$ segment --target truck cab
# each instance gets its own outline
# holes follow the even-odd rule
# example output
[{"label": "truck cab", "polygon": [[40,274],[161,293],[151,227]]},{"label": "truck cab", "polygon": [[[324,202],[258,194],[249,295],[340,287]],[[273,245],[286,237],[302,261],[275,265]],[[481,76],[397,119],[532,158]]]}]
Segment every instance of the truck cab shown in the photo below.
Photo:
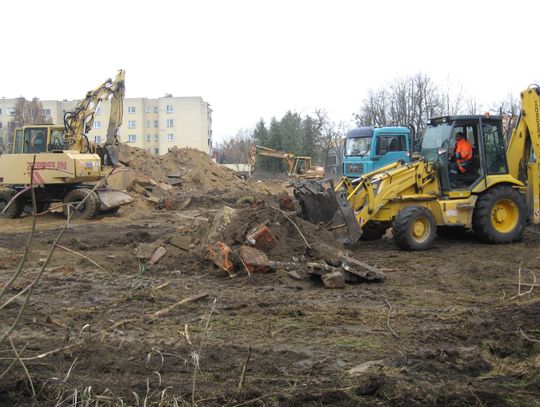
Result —
[{"label": "truck cab", "polygon": [[410,163],[413,146],[413,140],[414,134],[409,127],[401,126],[388,127],[362,127],[353,129],[348,132],[345,137],[344,154],[342,162],[343,168],[343,176],[350,178],[357,178],[364,174],[397,161],[402,160]]}]

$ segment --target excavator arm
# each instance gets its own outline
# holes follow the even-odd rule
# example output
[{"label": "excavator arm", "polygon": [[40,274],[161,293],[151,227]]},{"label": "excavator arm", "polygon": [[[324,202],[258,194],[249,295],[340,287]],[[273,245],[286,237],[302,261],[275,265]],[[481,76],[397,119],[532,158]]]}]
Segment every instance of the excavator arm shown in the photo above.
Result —
[{"label": "excavator arm", "polygon": [[[98,153],[102,159],[102,165],[117,165],[117,155],[115,147],[118,143],[117,138],[117,132],[122,122],[123,110],[123,101],[125,93],[125,70],[120,70],[114,80],[108,79],[95,89],[87,93],[86,97],[79,102],[73,110],[65,113],[64,118],[64,123],[66,131],[65,138],[71,149],[82,152]],[[98,146],[88,140],[87,133],[92,127],[95,113],[102,101],[111,98],[111,104],[106,141],[104,147]]]},{"label": "excavator arm", "polygon": [[256,145],[250,149],[250,159],[251,173],[253,173],[255,169],[256,160],[257,156],[263,156],[276,158],[284,160],[286,162],[289,175],[292,173],[294,166],[294,161],[295,155],[291,153],[284,152],[275,150],[270,148]]},{"label": "excavator arm", "polygon": [[521,93],[521,98],[522,108],[520,117],[510,139],[507,152],[507,157],[510,174],[515,178],[527,183],[528,198],[532,221],[536,224],[540,223],[540,108],[540,87],[537,85],[533,85]]}]

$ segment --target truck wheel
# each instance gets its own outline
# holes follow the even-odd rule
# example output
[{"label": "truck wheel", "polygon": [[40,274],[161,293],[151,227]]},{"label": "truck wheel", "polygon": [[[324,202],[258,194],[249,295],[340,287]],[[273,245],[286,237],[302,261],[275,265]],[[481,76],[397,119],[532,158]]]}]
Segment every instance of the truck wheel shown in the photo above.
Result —
[{"label": "truck wheel", "polygon": [[436,234],[436,223],[433,214],[427,208],[418,206],[407,206],[400,211],[395,217],[392,225],[393,229],[393,238],[396,245],[402,250],[415,251],[425,250],[431,247]]},{"label": "truck wheel", "polygon": [[74,189],[67,193],[63,200],[64,206],[64,212],[67,218],[68,210],[68,204],[70,204],[72,211],[85,197],[89,196],[80,207],[71,216],[72,219],[92,219],[98,214],[100,206],[98,195],[86,188],[80,188],[78,189]]},{"label": "truck wheel", "polygon": [[362,235],[359,239],[365,241],[370,241],[380,239],[385,233],[388,227],[386,223],[375,221],[368,221],[362,229]]},{"label": "truck wheel", "polygon": [[19,217],[22,213],[24,206],[24,201],[19,197],[9,206],[5,212],[3,212],[8,203],[13,199],[17,192],[15,190],[8,188],[0,188],[0,218],[11,218],[13,219]]},{"label": "truck wheel", "polygon": [[485,192],[479,196],[473,213],[473,219],[472,223],[473,229],[482,242],[498,244],[521,240],[524,233],[527,215],[527,207],[525,199],[518,191],[507,185],[501,185],[493,188]]}]

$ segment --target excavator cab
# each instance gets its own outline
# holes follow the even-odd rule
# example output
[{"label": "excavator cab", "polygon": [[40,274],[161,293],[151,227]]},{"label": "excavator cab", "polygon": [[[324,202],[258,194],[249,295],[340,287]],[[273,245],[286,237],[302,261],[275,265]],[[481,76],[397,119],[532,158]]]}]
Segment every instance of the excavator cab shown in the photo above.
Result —
[{"label": "excavator cab", "polygon": [[57,151],[67,150],[64,139],[64,130],[63,126],[37,125],[31,125],[16,129],[14,134],[13,151],[14,154],[32,154],[49,153]]},{"label": "excavator cab", "polygon": [[[497,116],[478,116],[449,116],[431,119],[426,128],[422,142],[421,155],[430,162],[436,164],[439,169],[439,179],[442,191],[447,192],[458,190],[471,190],[484,181],[487,175],[508,174],[502,125],[502,118]],[[472,156],[466,160],[461,160],[459,167],[457,163],[459,159],[456,153],[457,142],[456,137],[461,132],[466,142],[471,146]]]}]

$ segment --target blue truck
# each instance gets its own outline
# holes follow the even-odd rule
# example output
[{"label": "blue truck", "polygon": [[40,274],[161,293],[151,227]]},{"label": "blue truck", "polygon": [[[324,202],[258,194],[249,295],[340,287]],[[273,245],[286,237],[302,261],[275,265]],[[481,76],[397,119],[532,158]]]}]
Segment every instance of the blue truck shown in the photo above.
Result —
[{"label": "blue truck", "polygon": [[404,162],[410,162],[415,142],[415,133],[412,127],[400,126],[390,126],[386,127],[363,127],[351,129],[346,135],[343,152],[342,162],[343,176],[350,178],[356,178],[362,175],[399,160],[404,160]]}]

